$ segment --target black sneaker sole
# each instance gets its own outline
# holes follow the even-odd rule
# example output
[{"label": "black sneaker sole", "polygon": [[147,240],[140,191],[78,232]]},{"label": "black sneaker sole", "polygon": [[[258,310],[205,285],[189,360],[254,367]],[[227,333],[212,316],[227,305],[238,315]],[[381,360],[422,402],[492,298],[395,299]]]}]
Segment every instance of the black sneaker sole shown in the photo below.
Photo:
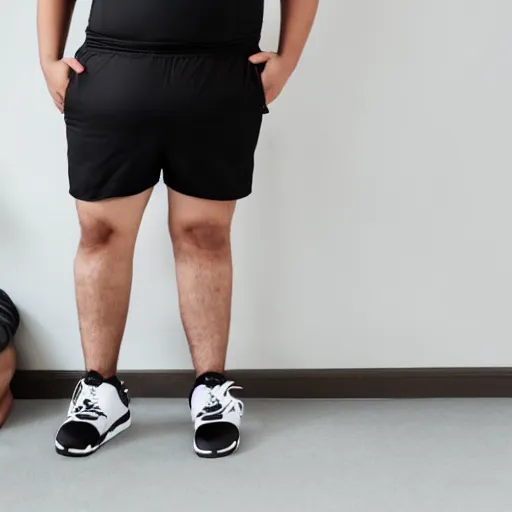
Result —
[{"label": "black sneaker sole", "polygon": [[226,457],[232,454],[239,448],[240,444],[240,438],[236,441],[229,447],[224,450],[206,452],[208,451],[198,449],[194,441],[194,450],[197,456],[201,458],[209,459],[213,459]]},{"label": "black sneaker sole", "polygon": [[131,415],[129,410],[127,413],[120,418],[111,426],[109,430],[100,437],[98,444],[94,446],[90,446],[83,450],[63,447],[56,442],[55,443],[56,452],[60,455],[67,457],[77,458],[90,456],[109,441],[130,427],[131,423]]}]

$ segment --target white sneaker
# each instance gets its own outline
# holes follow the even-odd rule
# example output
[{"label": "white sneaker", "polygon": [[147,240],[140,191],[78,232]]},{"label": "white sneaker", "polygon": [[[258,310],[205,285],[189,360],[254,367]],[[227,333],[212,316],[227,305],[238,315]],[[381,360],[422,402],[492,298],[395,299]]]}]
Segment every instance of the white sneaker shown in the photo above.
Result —
[{"label": "white sneaker", "polygon": [[243,389],[234,385],[233,381],[228,381],[221,383],[215,379],[210,380],[194,389],[191,401],[191,413],[195,428],[194,439],[194,450],[198,456],[206,458],[216,458],[230,455],[240,446],[240,425],[244,409],[243,402],[231,395],[231,390]]},{"label": "white sneaker", "polygon": [[67,418],[58,431],[55,442],[56,452],[62,455],[73,457],[87,456],[93,453],[109,440],[128,428],[131,424],[131,418],[129,408],[129,399],[127,390],[123,389],[122,384],[116,377],[106,380],[96,372],[92,371],[87,373],[77,384],[70,405]]}]

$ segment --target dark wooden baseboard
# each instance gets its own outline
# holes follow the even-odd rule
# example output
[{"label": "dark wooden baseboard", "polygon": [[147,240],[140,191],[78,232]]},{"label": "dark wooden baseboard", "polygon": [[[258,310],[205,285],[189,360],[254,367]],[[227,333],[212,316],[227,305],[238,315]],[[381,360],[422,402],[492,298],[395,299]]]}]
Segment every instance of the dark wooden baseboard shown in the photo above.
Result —
[{"label": "dark wooden baseboard", "polygon": [[[243,396],[249,398],[421,398],[448,397],[512,397],[512,368],[417,368],[413,369],[353,369],[309,370],[237,370],[228,372],[228,376],[244,387]],[[193,372],[185,370],[163,370],[159,371],[124,371],[119,374],[126,383],[132,397],[187,397],[194,379]],[[69,398],[81,372],[67,371],[20,371],[16,374],[12,387],[15,397],[35,399]]]}]

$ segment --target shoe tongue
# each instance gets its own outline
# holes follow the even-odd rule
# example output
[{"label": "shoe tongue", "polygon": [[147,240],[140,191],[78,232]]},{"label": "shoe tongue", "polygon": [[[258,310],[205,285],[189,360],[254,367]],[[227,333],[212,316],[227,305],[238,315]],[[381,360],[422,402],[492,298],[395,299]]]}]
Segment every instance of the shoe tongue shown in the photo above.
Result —
[{"label": "shoe tongue", "polygon": [[226,382],[226,379],[224,375],[211,372],[206,374],[205,374],[198,379],[198,383],[207,386],[205,387],[213,388],[217,386],[220,386]]},{"label": "shoe tongue", "polygon": [[84,379],[84,383],[91,386],[98,387],[104,382],[102,375],[95,371],[90,371],[85,374]]},{"label": "shoe tongue", "polygon": [[194,386],[193,386],[189,395],[189,405],[192,406],[192,399],[195,392],[200,386],[204,386],[211,389],[222,385],[226,382],[226,378],[223,374],[215,372],[206,372],[196,378]]}]

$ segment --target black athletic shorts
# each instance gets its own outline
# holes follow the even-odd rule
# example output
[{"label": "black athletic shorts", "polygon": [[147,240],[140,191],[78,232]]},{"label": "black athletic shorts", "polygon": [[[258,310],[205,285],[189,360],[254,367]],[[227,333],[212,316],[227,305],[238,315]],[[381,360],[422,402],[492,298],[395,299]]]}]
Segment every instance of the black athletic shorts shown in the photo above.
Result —
[{"label": "black athletic shorts", "polygon": [[112,40],[92,40],[88,38],[75,56],[86,68],[82,74],[71,73],[64,106],[68,148],[70,192],[77,200],[92,201],[134,195],[154,186],[158,182],[163,171],[164,182],[175,191],[195,197],[216,200],[236,200],[251,193],[255,149],[258,141],[263,114],[268,112],[261,80],[261,68],[249,62],[248,57],[260,49],[237,46],[192,52],[163,47],[118,44]]}]

